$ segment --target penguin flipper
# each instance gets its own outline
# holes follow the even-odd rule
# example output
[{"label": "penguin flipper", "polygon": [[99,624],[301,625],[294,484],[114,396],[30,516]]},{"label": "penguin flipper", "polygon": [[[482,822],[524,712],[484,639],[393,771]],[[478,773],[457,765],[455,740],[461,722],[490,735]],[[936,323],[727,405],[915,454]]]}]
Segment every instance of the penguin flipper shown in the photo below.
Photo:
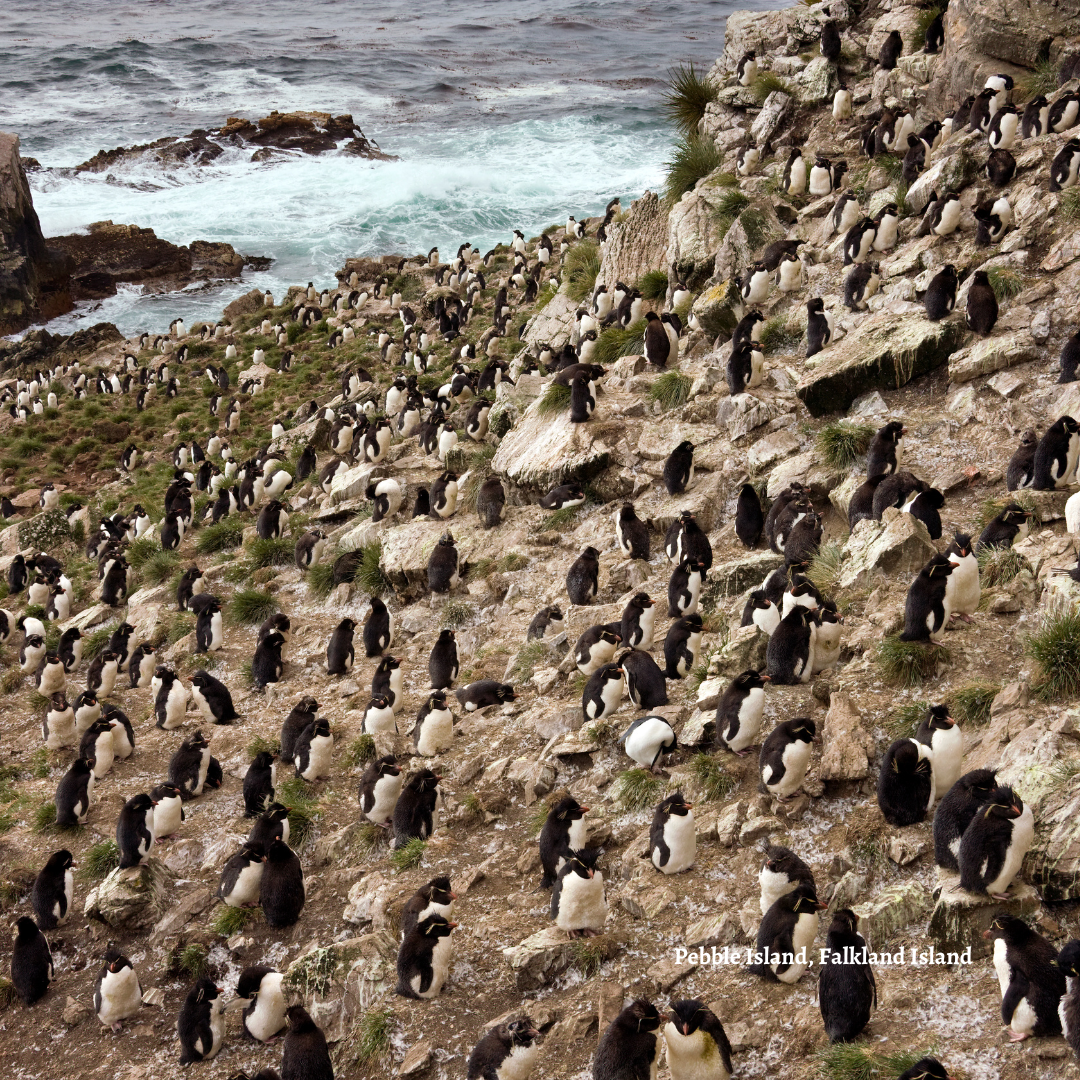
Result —
[{"label": "penguin flipper", "polygon": [[1014,1014],[1023,999],[1027,996],[1030,985],[1026,975],[1014,966],[1010,966],[1010,979],[1008,988],[1002,1000],[1001,1013],[1003,1022],[1006,1026],[1010,1025]]}]

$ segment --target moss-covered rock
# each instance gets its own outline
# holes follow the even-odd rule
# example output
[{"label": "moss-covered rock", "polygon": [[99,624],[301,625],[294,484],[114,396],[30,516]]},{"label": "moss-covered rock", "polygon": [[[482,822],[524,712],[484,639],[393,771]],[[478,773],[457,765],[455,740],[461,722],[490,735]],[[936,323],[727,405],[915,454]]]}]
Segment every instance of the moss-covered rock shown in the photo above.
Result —
[{"label": "moss-covered rock", "polygon": [[32,518],[19,524],[18,529],[19,544],[21,549],[31,548],[50,552],[63,543],[71,539],[71,528],[65,513],[61,508],[40,512]]}]

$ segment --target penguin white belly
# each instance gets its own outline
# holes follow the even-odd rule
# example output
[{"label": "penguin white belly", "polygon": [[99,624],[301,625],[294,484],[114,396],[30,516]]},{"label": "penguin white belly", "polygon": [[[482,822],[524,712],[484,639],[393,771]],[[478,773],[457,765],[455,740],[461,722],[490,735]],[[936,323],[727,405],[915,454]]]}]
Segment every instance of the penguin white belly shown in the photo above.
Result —
[{"label": "penguin white belly", "polygon": [[1020,818],[1014,819],[1012,833],[1001,871],[993,881],[987,883],[987,892],[991,894],[1004,894],[1021,867],[1024,857],[1031,846],[1034,834],[1033,817],[1030,805],[1026,805]]},{"label": "penguin white belly", "polygon": [[100,1007],[97,1012],[98,1018],[103,1025],[110,1026],[135,1014],[141,1006],[142,995],[136,973],[132,967],[126,966],[116,973],[106,970],[100,986]]},{"label": "penguin white belly", "polygon": [[203,1052],[205,1060],[216,1056],[222,1045],[225,1026],[225,1021],[221,996],[211,1001],[211,1013],[209,1019],[212,1037],[212,1042],[209,1050]]},{"label": "penguin white belly", "polygon": [[307,770],[303,774],[304,778],[310,780],[327,777],[330,775],[331,756],[334,743],[333,735],[327,737],[319,736],[312,740],[310,744]]},{"label": "penguin white belly", "polygon": [[66,900],[66,909],[62,917],[59,910],[59,903],[54,904],[54,916],[57,920],[59,925],[63,925],[67,920],[71,913],[73,900],[73,872],[70,868],[65,871],[64,888],[64,893]]},{"label": "penguin white belly", "polygon": [[174,729],[183,723],[186,710],[188,691],[177,679],[170,690],[166,700],[164,729]]},{"label": "penguin white belly", "polygon": [[1067,988],[1066,993],[1061,999],[1058,1006],[1058,1015],[1061,1023],[1063,1036],[1068,1040],[1069,1036],[1069,1030],[1066,1013],[1066,1003],[1073,995],[1076,982],[1076,978],[1072,976],[1066,976]]},{"label": "penguin white belly", "polygon": [[592,878],[583,878],[571,872],[563,878],[559,901],[559,907],[556,924],[559,928],[567,931],[583,929],[601,930],[608,914],[608,907],[605,897],[603,876],[597,871]]},{"label": "penguin white belly", "polygon": [[942,600],[943,611],[943,615],[940,626],[935,629],[935,613],[932,611],[927,617],[927,626],[930,631],[930,639],[935,642],[939,642],[943,640],[947,629],[951,620],[952,608],[948,592]]},{"label": "penguin white belly", "polygon": [[800,740],[795,740],[784,749],[782,757],[785,768],[785,773],[779,784],[775,785],[772,790],[775,795],[786,796],[795,792],[801,785],[807,769],[811,752],[811,744]]},{"label": "penguin white belly", "polygon": [[759,883],[761,891],[760,900],[761,913],[764,916],[770,907],[782,896],[793,890],[797,883],[790,880],[787,875],[769,870],[767,866],[763,866],[759,874]]},{"label": "penguin white belly", "polygon": [[449,967],[452,956],[452,946],[450,936],[438,938],[433,950],[431,959],[432,971],[432,980],[428,990],[420,991],[421,976],[415,975],[411,981],[412,988],[421,998],[432,999],[438,996],[449,974]]},{"label": "penguin white belly", "polygon": [[810,624],[810,638],[808,644],[808,651],[805,661],[800,661],[796,664],[795,673],[803,684],[811,680],[814,669],[814,664],[816,648],[816,628],[814,624]]},{"label": "penguin white belly", "polygon": [[420,737],[417,742],[416,749],[423,756],[430,757],[451,746],[453,742],[453,718],[449,710],[433,710],[423,721]]},{"label": "penguin white belly", "polygon": [[217,651],[222,648],[223,640],[223,635],[222,616],[220,612],[216,612],[212,615],[211,622],[211,640],[207,651]]},{"label": "penguin white belly", "polygon": [[241,907],[248,904],[258,903],[264,866],[263,862],[259,861],[251,863],[241,870],[227,898],[222,897],[227,905],[233,907]]},{"label": "penguin white belly", "polygon": [[512,1047],[511,1052],[497,1068],[497,1074],[501,1080],[529,1080],[538,1056],[538,1045],[534,1042],[527,1046],[516,1044]]},{"label": "penguin white belly", "polygon": [[759,732],[761,727],[765,694],[762,688],[756,687],[749,692],[741,704],[738,715],[738,730],[732,740],[726,743],[733,752],[742,751],[753,744]]},{"label": "penguin white belly", "polygon": [[670,1021],[664,1028],[664,1039],[666,1047],[667,1061],[672,1080],[726,1080],[731,1075],[725,1068],[715,1040],[700,1029],[688,1036],[681,1034]]},{"label": "penguin white belly", "polygon": [[752,618],[754,624],[763,632],[771,637],[781,620],[781,614],[774,603],[768,608],[755,608]]},{"label": "penguin white belly", "polygon": [[374,785],[374,804],[371,809],[366,815],[372,823],[381,824],[387,822],[392,815],[403,784],[403,774],[382,776]]},{"label": "penguin white belly", "polygon": [[104,778],[112,768],[115,756],[111,729],[96,740],[95,745],[95,760],[93,768],[94,775],[99,779]]},{"label": "penguin white belly", "polygon": [[1067,486],[1075,482],[1078,463],[1080,463],[1080,436],[1076,435],[1070,435],[1067,454],[1067,460],[1065,476],[1063,481],[1059,481],[1058,486]]},{"label": "penguin white belly", "polygon": [[815,639],[813,661],[811,668],[812,672],[816,673],[831,667],[837,663],[840,653],[841,624],[837,623],[825,623],[818,629]]},{"label": "penguin white belly", "polygon": [[665,742],[669,741],[671,729],[667,722],[659,719],[648,719],[629,735],[625,743],[626,754],[639,765],[645,768],[651,768]]},{"label": "penguin white belly", "polygon": [[78,741],[78,735],[73,712],[69,710],[60,716],[58,720],[47,724],[47,735],[44,743],[48,749],[56,750],[65,747],[76,745]]},{"label": "penguin white belly", "polygon": [[963,755],[963,735],[958,725],[945,730],[935,730],[932,735],[931,744],[933,754],[934,780],[934,790],[935,798],[940,800],[957,781],[961,775]]},{"label": "penguin white belly", "polygon": [[692,811],[684,815],[670,815],[663,833],[663,838],[669,849],[668,862],[663,866],[659,865],[659,848],[653,848],[652,859],[654,866],[666,874],[675,874],[690,869],[696,857],[696,829]]},{"label": "penguin white belly", "polygon": [[283,975],[277,972],[265,974],[261,980],[254,1008],[250,1014],[244,1017],[244,1026],[253,1037],[264,1042],[271,1038],[286,1025],[286,1005],[281,990]]},{"label": "penguin white belly", "polygon": [[817,933],[819,920],[818,913],[800,914],[793,929],[792,936],[793,953],[796,958],[801,955],[806,958],[801,962],[793,962],[786,971],[776,974],[779,981],[789,984],[794,984],[806,970],[812,957],[812,949]]},{"label": "penguin white belly", "polygon": [[387,732],[397,732],[397,725],[393,710],[388,707],[384,709],[373,709],[368,712],[365,718],[364,725],[365,730],[370,733]]},{"label": "penguin white belly", "polygon": [[1080,492],[1077,492],[1070,496],[1065,505],[1064,510],[1067,532],[1074,535],[1080,533]]},{"label": "penguin white belly", "polygon": [[639,619],[639,624],[642,634],[642,640],[634,646],[637,650],[647,651],[652,648],[653,643],[656,605],[642,609]]},{"label": "penguin white belly", "polygon": [[608,679],[601,690],[601,706],[598,710],[595,702],[590,701],[588,708],[591,713],[591,719],[597,719],[609,715],[617,709],[623,698],[624,684],[622,679]]},{"label": "penguin white belly", "polygon": [[162,798],[154,809],[154,832],[157,837],[164,837],[172,835],[179,830],[182,820],[182,799],[178,796]]},{"label": "penguin white belly", "polygon": [[572,821],[567,831],[568,844],[571,850],[576,852],[583,850],[586,846],[588,831],[587,823],[583,817]]},{"label": "penguin white belly", "polygon": [[977,610],[981,594],[979,575],[978,562],[974,554],[970,554],[954,564],[955,568],[946,579],[946,598],[953,610],[970,616]]},{"label": "penguin white belly", "polygon": [[[1011,968],[1007,958],[1007,945],[1003,939],[997,938],[994,943],[993,962],[999,985],[999,990],[1003,1001],[1011,983]],[[1035,1025],[1035,1014],[1024,997],[1017,1005],[1009,1022],[1009,1027],[1016,1032],[1029,1033]]]}]

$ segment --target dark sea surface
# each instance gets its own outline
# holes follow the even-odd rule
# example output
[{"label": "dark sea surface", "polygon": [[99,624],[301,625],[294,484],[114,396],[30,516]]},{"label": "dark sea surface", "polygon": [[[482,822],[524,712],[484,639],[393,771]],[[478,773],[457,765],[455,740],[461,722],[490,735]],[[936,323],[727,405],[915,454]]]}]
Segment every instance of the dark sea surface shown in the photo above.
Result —
[{"label": "dark sea surface", "polygon": [[[84,0],[0,2],[0,128],[20,134],[23,153],[52,168],[30,175],[35,204],[47,236],[76,231],[104,218],[151,228],[169,241],[225,240],[244,253],[274,256],[273,268],[232,285],[151,297],[132,287],[49,325],[59,332],[107,318],[125,331],[165,328],[173,317],[214,318],[230,298],[257,285],[280,294],[288,284],[310,280],[326,286],[348,256],[454,248],[467,239],[485,250],[520,227],[528,236],[554,222],[598,213],[614,194],[625,201],[660,186],[674,137],[659,108],[669,68],[691,59],[706,71],[722,48],[724,20],[734,9],[777,6],[777,0],[630,3],[540,0],[386,1],[380,3],[184,0],[105,4]],[[77,176],[68,170],[100,150],[220,126],[229,115],[257,119],[272,110],[308,109],[351,114],[358,126],[398,161],[374,162],[334,153],[252,164],[249,151],[231,150],[208,166],[171,169],[142,165]]]}]

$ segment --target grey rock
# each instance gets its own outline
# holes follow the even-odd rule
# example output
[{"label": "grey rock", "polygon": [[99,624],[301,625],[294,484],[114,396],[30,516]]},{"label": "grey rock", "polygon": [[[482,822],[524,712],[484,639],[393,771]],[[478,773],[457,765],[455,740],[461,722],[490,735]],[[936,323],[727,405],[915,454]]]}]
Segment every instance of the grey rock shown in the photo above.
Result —
[{"label": "grey rock", "polygon": [[114,929],[129,932],[144,930],[152,926],[175,901],[174,876],[160,859],[152,857],[139,867],[125,870],[115,869],[97,886],[88,893],[84,903],[83,913],[88,918],[103,922]]}]

